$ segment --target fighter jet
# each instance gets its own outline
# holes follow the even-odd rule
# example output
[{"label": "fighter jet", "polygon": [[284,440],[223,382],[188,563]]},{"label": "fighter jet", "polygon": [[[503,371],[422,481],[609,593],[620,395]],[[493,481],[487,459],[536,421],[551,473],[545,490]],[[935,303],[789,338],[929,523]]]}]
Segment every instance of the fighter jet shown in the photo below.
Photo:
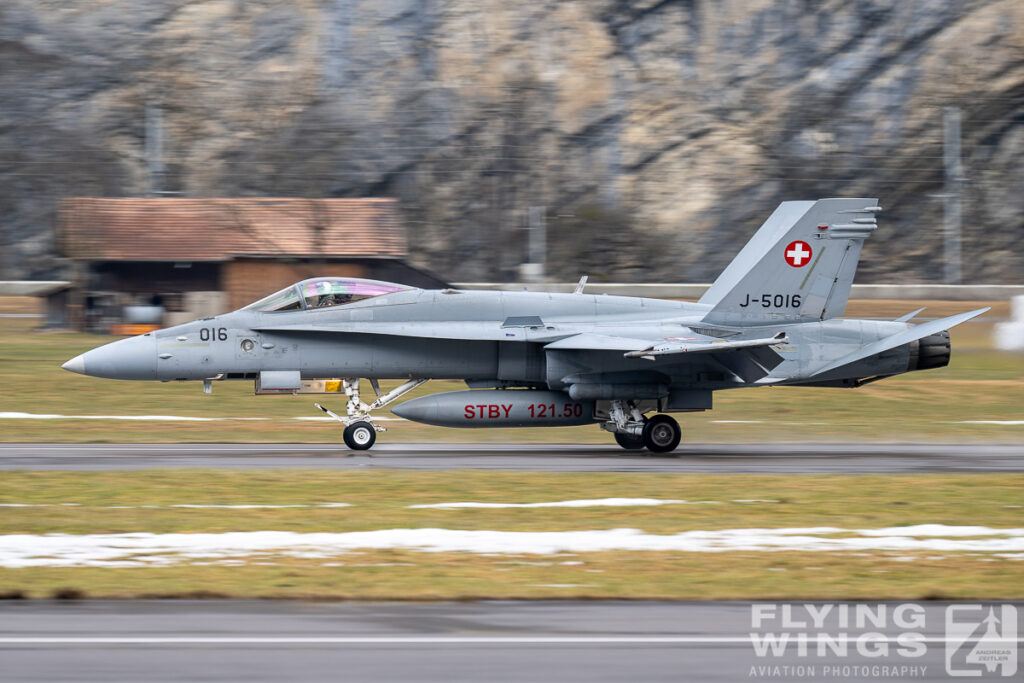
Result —
[{"label": "fighter jet", "polygon": [[[916,325],[909,322],[920,310],[890,321],[842,319],[863,243],[876,229],[877,199],[844,198],[782,202],[697,303],[584,293],[585,277],[573,293],[522,291],[424,290],[386,282],[353,278],[323,277],[301,281],[234,312],[116,341],[71,359],[61,367],[85,375],[116,379],[202,382],[207,393],[217,380],[254,380],[256,393],[345,393],[346,407],[342,415],[314,404],[344,424],[343,440],[351,450],[369,449],[385,428],[373,414],[430,379],[463,380],[468,389],[424,396],[397,405],[392,412],[409,420],[450,427],[545,427],[597,423],[626,450],[673,451],[681,440],[681,427],[670,414],[711,410],[715,390],[770,386],[856,387],[906,372],[947,366],[951,355],[949,329],[988,310],[982,309]],[[372,403],[364,403],[360,379],[367,379],[376,394]],[[379,380],[405,380],[393,390],[381,393]]]}]

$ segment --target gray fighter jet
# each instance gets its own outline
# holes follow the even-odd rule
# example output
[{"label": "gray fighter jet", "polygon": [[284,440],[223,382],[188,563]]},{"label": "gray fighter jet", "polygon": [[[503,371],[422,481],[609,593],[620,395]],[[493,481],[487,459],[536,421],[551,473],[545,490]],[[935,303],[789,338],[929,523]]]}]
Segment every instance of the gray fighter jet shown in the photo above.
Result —
[{"label": "gray fighter jet", "polygon": [[[624,448],[666,453],[676,448],[682,435],[678,422],[667,414],[709,410],[714,390],[768,386],[856,387],[905,372],[947,366],[950,356],[949,329],[988,310],[981,309],[918,325],[909,322],[919,310],[892,321],[837,319],[844,312],[863,243],[876,228],[877,199],[842,199],[783,202],[697,303],[583,293],[585,277],[573,293],[442,290],[432,291],[364,279],[325,277],[301,281],[237,311],[110,343],[65,362],[64,369],[91,376],[118,379],[174,381],[201,380],[207,393],[216,380],[254,380],[257,393],[344,393],[348,405],[343,416],[318,406],[344,424],[343,439],[350,449],[370,449],[383,427],[371,415],[429,379],[463,379],[469,389],[424,396],[395,406],[394,413],[410,420],[451,427],[528,427],[599,424]],[[360,378],[367,379],[377,396],[369,405],[362,400]],[[406,380],[382,395],[378,380]]]}]

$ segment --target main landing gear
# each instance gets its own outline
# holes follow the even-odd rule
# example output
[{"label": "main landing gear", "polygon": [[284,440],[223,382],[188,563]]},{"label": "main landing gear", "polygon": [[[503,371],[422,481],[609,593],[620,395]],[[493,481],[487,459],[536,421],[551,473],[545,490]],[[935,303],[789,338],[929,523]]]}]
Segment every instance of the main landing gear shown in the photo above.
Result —
[{"label": "main landing gear", "polygon": [[612,401],[608,413],[609,421],[602,424],[602,428],[613,432],[616,442],[625,450],[641,450],[645,448],[653,453],[666,453],[675,450],[681,439],[681,429],[677,421],[669,415],[658,414],[648,418],[643,416],[634,401]]},{"label": "main landing gear", "polygon": [[371,405],[362,402],[360,396],[360,378],[344,378],[341,383],[348,399],[345,418],[340,416],[318,403],[315,404],[317,408],[344,424],[343,439],[347,447],[352,450],[368,450],[375,444],[376,432],[386,431],[385,427],[376,423],[371,416],[371,411],[384,407],[429,380],[426,379],[415,379],[407,381],[386,394],[382,395],[377,380],[373,379],[369,380],[377,398]]},{"label": "main landing gear", "polygon": [[669,415],[657,414],[652,417],[645,423],[641,437],[644,445],[648,450],[658,453],[666,453],[675,450],[681,439],[681,429],[677,421]]},{"label": "main landing gear", "polygon": [[637,451],[645,449],[644,443],[641,437],[635,437],[628,434],[620,433],[615,433],[614,437],[619,446],[627,450],[633,450]]}]

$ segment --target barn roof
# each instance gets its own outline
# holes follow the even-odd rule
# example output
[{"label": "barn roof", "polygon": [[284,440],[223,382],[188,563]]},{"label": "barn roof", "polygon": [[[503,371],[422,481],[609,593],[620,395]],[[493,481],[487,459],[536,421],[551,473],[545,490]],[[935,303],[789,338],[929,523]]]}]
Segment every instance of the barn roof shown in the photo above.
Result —
[{"label": "barn roof", "polygon": [[226,198],[107,198],[77,197],[65,199],[60,207],[59,228],[63,254],[71,258],[87,260],[222,261],[238,256],[375,256],[404,257],[407,252],[406,237],[398,216],[396,201],[389,199]]}]

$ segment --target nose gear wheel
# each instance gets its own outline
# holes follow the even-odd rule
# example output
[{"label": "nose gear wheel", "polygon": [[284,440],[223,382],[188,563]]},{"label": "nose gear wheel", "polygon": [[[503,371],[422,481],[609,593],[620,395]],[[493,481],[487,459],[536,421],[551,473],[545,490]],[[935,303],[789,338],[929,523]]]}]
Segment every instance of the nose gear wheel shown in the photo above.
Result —
[{"label": "nose gear wheel", "polygon": [[343,439],[346,445],[352,450],[367,450],[374,445],[376,438],[376,431],[373,425],[364,421],[360,421],[352,424],[345,428],[343,432]]}]

